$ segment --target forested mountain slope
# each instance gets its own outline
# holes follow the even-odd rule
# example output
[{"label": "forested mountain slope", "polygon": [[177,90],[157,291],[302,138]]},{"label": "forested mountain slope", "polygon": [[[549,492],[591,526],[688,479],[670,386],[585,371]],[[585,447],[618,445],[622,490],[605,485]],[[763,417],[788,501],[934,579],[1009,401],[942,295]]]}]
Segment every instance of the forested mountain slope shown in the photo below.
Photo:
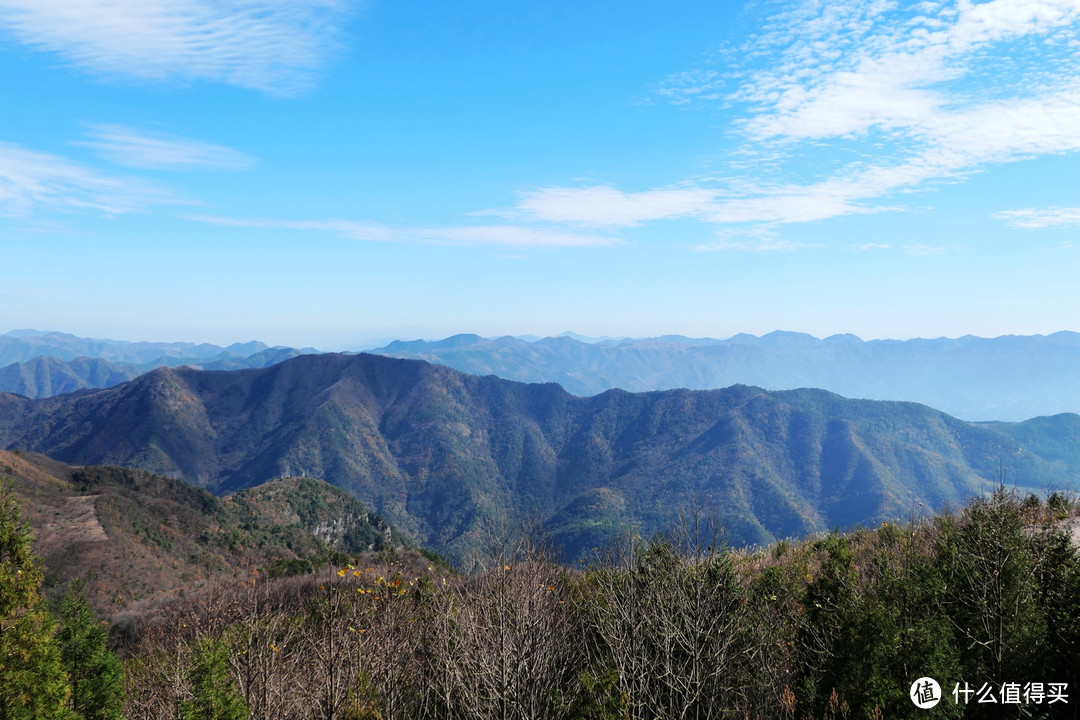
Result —
[{"label": "forested mountain slope", "polygon": [[[594,397],[576,397],[554,384],[533,385],[470,375],[427,363],[372,355],[306,355],[264,369],[221,372],[163,368],[109,390],[35,400],[0,394],[0,446],[37,451],[70,463],[126,465],[180,477],[223,494],[285,476],[316,476],[347,490],[422,543],[459,559],[479,542],[488,520],[542,521],[571,558],[603,542],[628,523],[649,535],[666,525],[678,508],[699,500],[714,505],[726,526],[730,543],[743,544],[860,523],[966,501],[1004,468],[1013,482],[1038,489],[1074,485],[1078,465],[1075,447],[1052,442],[1054,431],[1025,434],[1006,425],[986,426],[966,423],[920,404],[851,400],[820,390],[768,392],[747,385],[712,391],[606,392]],[[1053,427],[1074,422],[1074,416],[1045,419]]]},{"label": "forested mountain slope", "polygon": [[133,469],[97,466],[75,467],[34,454],[0,451],[0,481],[13,483],[15,496],[21,501],[23,519],[32,526],[35,552],[46,562],[48,590],[62,590],[71,578],[82,578],[93,606],[108,617],[148,603],[158,603],[203,586],[210,577],[225,574],[242,577],[258,567],[282,571],[309,571],[320,562],[337,561],[335,553],[353,555],[386,547],[414,547],[413,543],[342,490],[308,477],[277,480],[222,499],[184,482]]}]

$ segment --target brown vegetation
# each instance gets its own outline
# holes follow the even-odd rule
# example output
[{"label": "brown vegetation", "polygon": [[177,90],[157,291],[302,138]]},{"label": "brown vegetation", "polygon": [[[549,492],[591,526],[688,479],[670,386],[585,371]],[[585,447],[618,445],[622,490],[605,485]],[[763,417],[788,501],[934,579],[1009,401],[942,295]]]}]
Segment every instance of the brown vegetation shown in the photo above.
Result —
[{"label": "brown vegetation", "polygon": [[[918,676],[935,676],[949,694],[955,682],[1067,682],[1076,689],[1080,643],[1080,562],[1061,523],[1074,509],[1061,498],[1020,500],[1002,488],[961,513],[842,535],[837,533],[752,553],[731,553],[701,513],[688,515],[669,536],[646,543],[631,536],[585,568],[572,570],[549,561],[549,550],[534,537],[492,532],[487,554],[473,573],[463,576],[388,552],[370,564],[349,564],[316,576],[273,580],[253,575],[238,583],[213,586],[166,609],[128,636],[128,716],[134,720],[167,717],[192,694],[187,668],[202,639],[224,642],[230,651],[231,682],[255,719],[284,718],[640,719],[709,718],[808,719],[925,717],[908,699],[908,687]],[[1020,707],[960,706],[948,696],[935,717],[1013,717]],[[1033,717],[1071,718],[1071,705],[1026,705],[1022,710]]]}]

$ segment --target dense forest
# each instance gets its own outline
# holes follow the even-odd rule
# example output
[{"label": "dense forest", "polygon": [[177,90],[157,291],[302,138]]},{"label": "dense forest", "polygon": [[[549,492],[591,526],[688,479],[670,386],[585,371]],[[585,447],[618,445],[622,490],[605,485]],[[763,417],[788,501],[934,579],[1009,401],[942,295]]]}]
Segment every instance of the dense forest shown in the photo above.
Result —
[{"label": "dense forest", "polygon": [[[324,718],[773,718],[1038,717],[1075,718],[1080,677],[1080,562],[1070,536],[1076,505],[1061,495],[1020,497],[1003,486],[958,512],[750,550],[730,551],[706,508],[688,509],[666,535],[646,540],[632,534],[574,568],[555,563],[539,532],[491,527],[486,550],[467,571],[456,572],[412,550],[383,550],[313,575],[277,577],[258,568],[116,621],[110,630],[93,616],[77,581],[54,607],[41,600],[42,569],[30,552],[31,536],[7,485],[0,509],[0,718]],[[942,699],[933,710],[919,710],[908,697],[911,684],[924,676],[938,680]]]}]

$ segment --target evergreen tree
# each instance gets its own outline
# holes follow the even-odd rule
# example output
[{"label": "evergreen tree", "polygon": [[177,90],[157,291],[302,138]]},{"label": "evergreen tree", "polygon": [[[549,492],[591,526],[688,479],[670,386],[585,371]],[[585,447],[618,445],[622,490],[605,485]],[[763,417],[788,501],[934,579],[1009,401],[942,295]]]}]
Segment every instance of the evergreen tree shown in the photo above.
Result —
[{"label": "evergreen tree", "polygon": [[180,720],[247,720],[250,711],[237,691],[235,683],[230,676],[228,664],[228,647],[221,641],[206,637],[196,646],[194,661],[188,675],[192,693],[192,700],[180,704]]},{"label": "evergreen tree", "polygon": [[38,720],[67,719],[71,717],[66,705],[69,689],[55,636],[56,624],[43,608],[40,591],[43,575],[31,551],[31,536],[28,527],[22,523],[20,509],[15,499],[11,481],[0,480],[0,720]]},{"label": "evergreen tree", "polygon": [[119,659],[107,649],[108,630],[102,626],[89,606],[82,580],[76,579],[60,603],[60,614],[63,626],[59,634],[62,658],[71,684],[72,692],[69,705],[84,720],[120,720],[122,716],[122,678]]}]

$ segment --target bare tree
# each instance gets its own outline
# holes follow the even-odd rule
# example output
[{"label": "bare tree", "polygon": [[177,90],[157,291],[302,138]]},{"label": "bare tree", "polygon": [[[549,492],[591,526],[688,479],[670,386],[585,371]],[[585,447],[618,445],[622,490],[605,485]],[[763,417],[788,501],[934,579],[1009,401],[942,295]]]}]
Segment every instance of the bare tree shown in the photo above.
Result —
[{"label": "bare tree", "polygon": [[618,694],[624,699],[626,716],[632,720],[659,718],[708,718],[735,716],[744,704],[742,679],[748,653],[744,591],[717,526],[697,507],[681,516],[670,537],[646,544],[631,534],[602,558],[602,563],[590,572],[584,596],[597,644],[596,659],[611,663],[618,675]]}]

